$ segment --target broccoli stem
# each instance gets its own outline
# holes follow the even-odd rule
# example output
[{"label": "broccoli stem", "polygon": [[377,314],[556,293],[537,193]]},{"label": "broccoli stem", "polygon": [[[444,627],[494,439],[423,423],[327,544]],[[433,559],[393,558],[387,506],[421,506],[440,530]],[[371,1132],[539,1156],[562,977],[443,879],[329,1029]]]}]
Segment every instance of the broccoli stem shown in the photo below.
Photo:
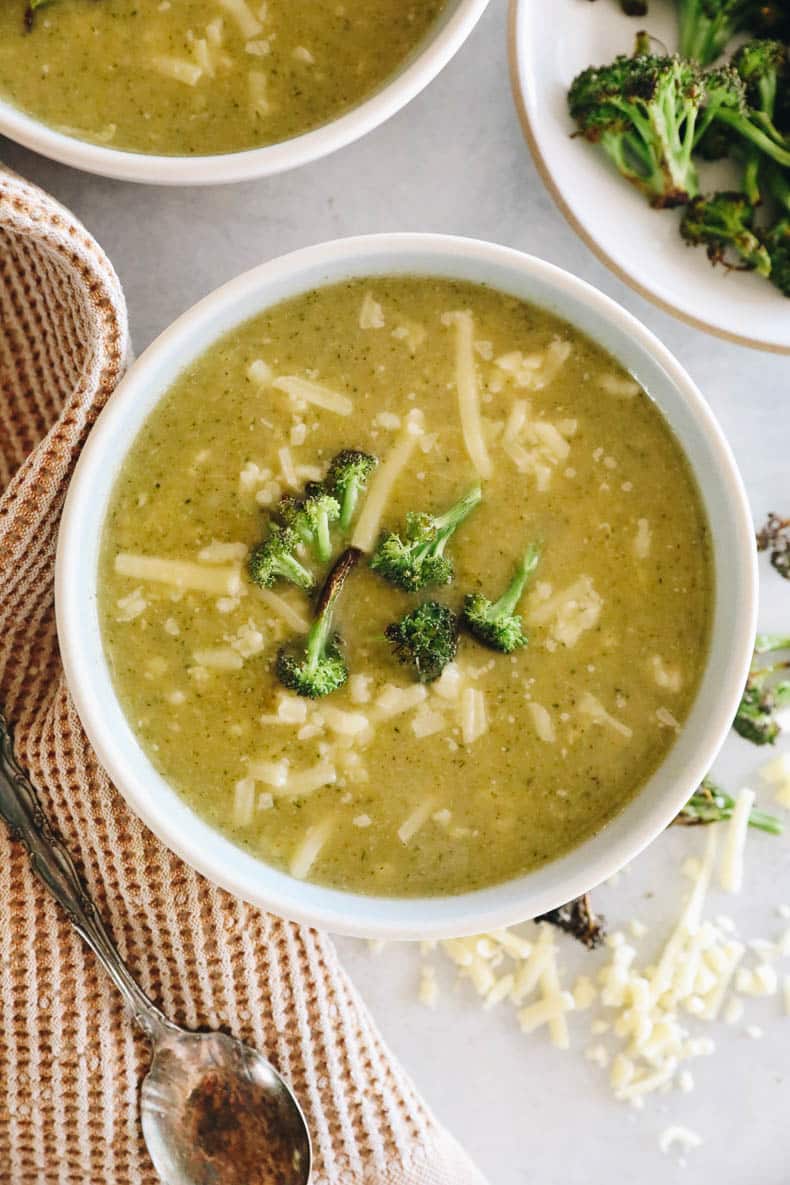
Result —
[{"label": "broccoli stem", "polygon": [[758,634],[755,640],[755,654],[761,655],[775,651],[790,649],[790,636],[784,636],[776,634]]},{"label": "broccoli stem", "polygon": [[513,579],[503,595],[494,603],[488,615],[491,621],[503,616],[511,616],[515,611],[529,579],[534,572],[540,560],[541,550],[537,544],[531,544],[525,554]]},{"label": "broccoli stem", "polygon": [[482,490],[479,484],[470,489],[461,500],[443,514],[435,518],[435,528],[438,540],[425,543],[425,552],[431,550],[437,555],[443,555],[447,543],[455,531],[481,501],[482,497]]},{"label": "broccoli stem", "polygon": [[715,116],[716,120],[726,124],[761,150],[779,164],[786,168],[790,168],[790,151],[775,140],[772,135],[761,127],[755,125],[753,119],[758,119],[761,124],[768,123],[769,129],[774,128],[770,121],[760,117],[762,113],[758,112],[751,112],[752,118],[745,118],[742,114],[720,107]]},{"label": "broccoli stem", "polygon": [[[673,822],[683,825],[701,825],[725,821],[731,817],[735,806],[735,801],[733,797],[719,788],[710,778],[705,778],[699,788],[692,796]],[[783,823],[778,818],[760,810],[752,808],[749,818],[749,826],[774,835],[781,835],[783,831]]]},{"label": "broccoli stem", "polygon": [[316,609],[316,616],[308,634],[305,650],[308,674],[314,675],[325,654],[326,648],[332,629],[334,607],[348,575],[363,554],[360,550],[352,547],[343,552],[328,575],[320,594]]}]

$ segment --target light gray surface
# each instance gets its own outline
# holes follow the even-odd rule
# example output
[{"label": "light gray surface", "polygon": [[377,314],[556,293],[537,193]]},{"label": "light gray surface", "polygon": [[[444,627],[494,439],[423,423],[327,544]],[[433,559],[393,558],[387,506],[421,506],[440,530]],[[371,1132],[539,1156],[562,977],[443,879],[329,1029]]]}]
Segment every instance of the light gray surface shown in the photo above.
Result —
[{"label": "light gray surface", "polygon": [[[574,236],[544,190],[520,135],[507,80],[504,0],[496,0],[465,49],[430,89],[383,129],[334,157],[285,177],[226,189],[185,191],[148,189],[83,176],[0,141],[0,159],[54,193],[80,216],[110,254],[126,290],[136,351],[141,351],[173,318],[214,287],[256,263],[303,244],[349,234],[386,230],[434,230],[492,239],[542,256],[591,281],[635,312],[676,353],[706,394],[737,454],[757,519],[773,508],[790,513],[790,416],[787,409],[790,360],[748,351],[702,335],[659,312],[613,278]],[[395,946],[374,957],[362,944],[342,942],[343,957],[386,1035],[438,1112],[477,1157],[494,1185],[594,1185],[609,1182],[664,1185],[684,1172],[658,1151],[657,1134],[672,1121],[686,1124],[704,1135],[704,1147],[690,1153],[684,1179],[734,1185],[785,1185],[790,1177],[790,1017],[783,1017],[780,1001],[750,1002],[744,1023],[712,1032],[720,1045],[714,1057],[695,1061],[695,1093],[657,1097],[639,1114],[611,1100],[600,1071],[583,1059],[586,1021],[572,1018],[573,1050],[564,1056],[548,1046],[542,1032],[527,1038],[518,1033],[510,1013],[480,1013],[467,988],[454,993],[449,974],[442,1008],[433,1014],[416,1003],[417,951]],[[678,865],[700,842],[699,832],[675,831],[657,842],[615,889],[603,887],[597,900],[614,924],[633,916],[655,919],[655,941],[666,932],[684,888]],[[714,897],[711,909],[735,915],[747,937],[772,937],[783,927],[772,907],[790,899],[790,834],[782,841],[756,835],[750,839],[746,892],[741,899]],[[763,564],[762,627],[790,628],[790,588]],[[716,769],[730,789],[751,778],[765,755],[734,739]],[[563,961],[569,970],[583,966],[589,956],[563,942]],[[766,1038],[752,1041],[743,1029],[749,1021],[763,1026]]]}]

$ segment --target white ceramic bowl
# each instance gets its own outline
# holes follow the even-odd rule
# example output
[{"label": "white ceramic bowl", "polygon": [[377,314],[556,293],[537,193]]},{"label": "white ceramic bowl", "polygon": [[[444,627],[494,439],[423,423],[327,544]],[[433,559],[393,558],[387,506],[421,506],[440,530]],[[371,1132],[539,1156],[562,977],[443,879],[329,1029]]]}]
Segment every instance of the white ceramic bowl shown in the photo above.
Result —
[{"label": "white ceramic bowl", "polygon": [[394,77],[370,97],[341,116],[303,135],[273,145],[227,154],[185,157],[153,155],[115,149],[75,138],[51,128],[0,98],[0,134],[52,159],[84,171],[121,180],[164,185],[214,185],[264,177],[292,169],[321,158],[367,134],[402,109],[438,75],[464,43],[487,7],[489,0],[450,0],[428,37]]},{"label": "white ceramic bowl", "polygon": [[[67,677],[80,717],[101,761],[129,805],[164,842],[207,877],[237,895],[287,917],[342,933],[385,938],[424,938],[478,932],[538,915],[588,890],[626,864],[669,823],[708,770],[731,725],[751,658],[756,612],[756,562],[751,518],[744,490],[728,446],[702,396],[672,355],[632,316],[597,290],[550,264],[503,247],[461,238],[405,234],[352,238],[304,249],[253,269],[213,293],[181,317],[138,359],[99,417],[75,470],[63,515],[56,566],[56,602],[59,639]],[[295,880],[244,852],[203,822],[157,773],[142,750],[117,701],[102,646],[97,608],[97,567],[100,537],[109,497],[127,449],[156,403],[184,368],[220,336],[272,304],[313,288],[352,277],[395,274],[435,275],[480,282],[535,303],[565,318],[605,347],[637,378],[663,411],[695,471],[711,527],[717,580],[711,651],[698,695],[683,731],[659,770],[617,818],[571,853],[525,876],[488,889],[446,898],[387,899],[342,892]]]},{"label": "white ceramic bowl", "polygon": [[[571,135],[576,128],[567,111],[567,91],[574,77],[587,66],[611,61],[618,53],[632,53],[636,30],[645,28],[670,50],[677,45],[677,5],[675,0],[650,0],[649,15],[637,21],[624,15],[617,2],[589,4],[574,0],[553,0],[551,11],[552,38],[546,38],[546,0],[511,0],[510,27],[511,80],[518,114],[538,171],[562,212],[583,240],[619,277],[657,305],[695,327],[740,344],[781,353],[790,353],[790,302],[777,288],[755,273],[727,274],[722,267],[712,268],[703,249],[686,246],[679,233],[680,210],[653,211],[642,194],[622,179],[599,147]],[[729,161],[700,168],[705,189],[737,189],[738,173]]]}]

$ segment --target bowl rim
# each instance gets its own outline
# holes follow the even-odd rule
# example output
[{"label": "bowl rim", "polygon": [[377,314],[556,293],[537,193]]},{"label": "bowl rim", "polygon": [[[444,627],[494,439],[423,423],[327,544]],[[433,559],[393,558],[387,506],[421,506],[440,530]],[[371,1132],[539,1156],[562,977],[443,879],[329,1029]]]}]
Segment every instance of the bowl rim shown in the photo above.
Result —
[{"label": "bowl rim", "polygon": [[[64,506],[56,557],[55,590],[58,635],[66,678],[80,718],[101,763],[132,810],[169,848],[210,880],[238,896],[287,918],[342,934],[389,939],[449,937],[480,932],[540,915],[609,878],[648,845],[669,823],[708,770],[729,732],[752,656],[757,610],[757,564],[750,507],[731,450],[702,394],[668,349],[630,313],[586,282],[551,264],[502,245],[445,235],[408,233],[361,236],[307,247],[262,264],[226,283],[185,312],[145,350],[107,401],[78,460]],[[542,285],[576,311],[565,315],[572,325],[588,313],[635,349],[667,384],[706,450],[706,480],[720,485],[726,538],[716,539],[717,579],[710,647],[703,679],[689,718],[699,733],[687,728],[646,784],[610,822],[567,854],[532,872],[499,885],[447,897],[390,898],[351,893],[293,879],[236,846],[197,816],[149,763],[118,704],[104,654],[96,606],[97,571],[84,561],[92,547],[95,558],[108,500],[126,453],[144,420],[184,367],[227,331],[283,298],[277,284],[294,294],[353,276],[404,274],[442,275],[479,282],[486,269],[507,273],[516,284]],[[646,792],[685,745],[688,749],[672,783],[651,795]],[[727,675],[715,679],[710,671],[719,653]],[[718,559],[727,557],[727,583],[721,582]],[[729,598],[728,620],[719,623],[719,606]]]},{"label": "bowl rim", "polygon": [[569,225],[592,253],[620,280],[641,296],[666,313],[692,328],[731,343],[760,351],[784,356],[790,354],[790,346],[754,338],[722,328],[702,315],[696,316],[680,308],[646,284],[614,258],[593,235],[579,218],[555,179],[548,160],[540,145],[540,140],[534,128],[529,89],[526,85],[521,49],[524,39],[520,36],[521,23],[527,21],[527,9],[532,0],[509,0],[508,29],[508,59],[511,90],[518,119],[535,167],[545,187]]},{"label": "bowl rim", "polygon": [[366,99],[338,117],[300,135],[267,146],[214,155],[174,156],[149,154],[106,147],[56,130],[0,97],[0,134],[50,159],[93,174],[124,181],[169,186],[200,186],[233,183],[270,176],[308,164],[345,147],[387,121],[416,97],[439,74],[466,42],[491,0],[450,0],[450,9],[439,16],[434,31],[429,30],[423,44],[393,77]]}]

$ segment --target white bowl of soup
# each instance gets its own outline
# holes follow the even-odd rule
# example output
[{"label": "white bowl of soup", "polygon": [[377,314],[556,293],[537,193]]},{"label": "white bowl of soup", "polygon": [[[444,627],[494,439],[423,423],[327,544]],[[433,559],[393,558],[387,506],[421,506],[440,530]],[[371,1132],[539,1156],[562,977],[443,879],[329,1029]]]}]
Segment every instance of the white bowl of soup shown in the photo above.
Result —
[{"label": "white bowl of soup", "polygon": [[267,176],[313,161],[361,137],[400,110],[440,72],[472,31],[489,0],[352,0],[345,4],[327,0],[298,4],[285,0],[50,0],[31,10],[26,0],[9,0],[0,6],[0,133],[51,158],[83,170],[123,180],[163,184],[203,185]]},{"label": "white bowl of soup", "polygon": [[[622,867],[668,825],[709,769],[734,717],[753,648],[756,576],[751,517],[732,454],[699,391],[667,350],[631,315],[581,280],[543,261],[488,243],[435,235],[379,235],[314,246],[263,265],[224,286],[185,314],[140,356],[100,416],[76,468],[64,512],[56,572],[58,630],[69,687],[99,758],[132,808],[165,843],[215,883],[277,913],[342,933],[395,938],[471,933],[537,916],[581,894]],[[363,480],[343,480],[349,453],[370,458]]]}]

